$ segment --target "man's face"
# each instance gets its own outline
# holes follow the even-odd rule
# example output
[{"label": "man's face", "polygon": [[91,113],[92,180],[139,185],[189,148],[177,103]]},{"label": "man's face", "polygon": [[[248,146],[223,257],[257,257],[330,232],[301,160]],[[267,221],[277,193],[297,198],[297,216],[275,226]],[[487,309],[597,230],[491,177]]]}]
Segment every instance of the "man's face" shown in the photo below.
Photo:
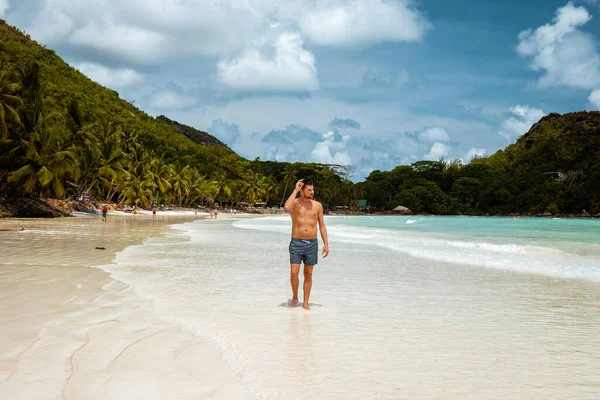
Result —
[{"label": "man's face", "polygon": [[314,196],[314,186],[312,185],[304,185],[302,188],[302,193],[305,198],[312,199]]}]

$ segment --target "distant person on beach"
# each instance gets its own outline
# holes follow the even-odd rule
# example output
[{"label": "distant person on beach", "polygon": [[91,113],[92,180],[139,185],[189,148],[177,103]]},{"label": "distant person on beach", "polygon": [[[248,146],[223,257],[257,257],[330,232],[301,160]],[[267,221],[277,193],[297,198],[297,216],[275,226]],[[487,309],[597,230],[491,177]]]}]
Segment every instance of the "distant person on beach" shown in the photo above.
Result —
[{"label": "distant person on beach", "polygon": [[155,205],[152,209],[153,217],[154,219],[156,216],[156,212],[157,210]]},{"label": "distant person on beach", "polygon": [[101,211],[102,215],[102,221],[106,221],[107,219],[108,207],[105,205],[104,204]]},{"label": "distant person on beach", "polygon": [[[289,211],[292,221],[291,241],[289,247],[291,269],[290,274],[290,279],[293,295],[290,306],[295,306],[298,302],[298,293],[300,264],[304,262],[304,282],[303,286],[304,294],[303,308],[309,310],[309,299],[312,286],[312,275],[314,266],[318,261],[317,222],[323,243],[322,255],[325,259],[329,253],[327,231],[323,216],[323,208],[320,202],[313,200],[314,194],[314,185],[310,179],[302,179],[297,182],[293,192],[285,203],[285,210]],[[299,191],[300,197],[296,198]]]}]

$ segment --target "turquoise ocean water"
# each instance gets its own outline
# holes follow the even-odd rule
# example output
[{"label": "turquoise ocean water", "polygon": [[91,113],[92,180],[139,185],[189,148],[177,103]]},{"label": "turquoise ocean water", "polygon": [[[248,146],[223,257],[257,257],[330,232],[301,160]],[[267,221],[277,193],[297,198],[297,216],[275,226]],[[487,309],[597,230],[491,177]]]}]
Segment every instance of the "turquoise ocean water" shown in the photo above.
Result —
[{"label": "turquoise ocean water", "polygon": [[[342,242],[374,245],[423,259],[527,272],[567,278],[575,277],[600,281],[600,220],[584,219],[530,218],[436,217],[343,216],[328,218],[327,224],[334,238]],[[239,222],[234,226],[285,233],[289,230],[288,218],[274,218]]]}]

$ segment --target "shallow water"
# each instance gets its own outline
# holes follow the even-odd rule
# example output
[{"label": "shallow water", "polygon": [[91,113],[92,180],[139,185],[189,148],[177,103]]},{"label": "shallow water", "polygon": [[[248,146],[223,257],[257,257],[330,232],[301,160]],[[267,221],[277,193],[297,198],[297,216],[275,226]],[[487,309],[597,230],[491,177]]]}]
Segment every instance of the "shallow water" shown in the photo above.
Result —
[{"label": "shallow water", "polygon": [[223,359],[235,371],[249,393],[265,399],[410,399],[421,398],[468,399],[495,398],[528,399],[596,399],[600,397],[600,255],[600,225],[596,221],[449,217],[327,217],[331,255],[315,267],[310,311],[284,306],[291,295],[289,284],[289,219],[276,217],[236,221],[208,220],[176,225],[164,237],[147,240],[143,245],[130,247],[118,254],[114,263],[103,267],[116,277],[134,286],[137,293],[153,300],[156,311],[165,318],[192,325],[200,335],[208,336],[223,352]]}]

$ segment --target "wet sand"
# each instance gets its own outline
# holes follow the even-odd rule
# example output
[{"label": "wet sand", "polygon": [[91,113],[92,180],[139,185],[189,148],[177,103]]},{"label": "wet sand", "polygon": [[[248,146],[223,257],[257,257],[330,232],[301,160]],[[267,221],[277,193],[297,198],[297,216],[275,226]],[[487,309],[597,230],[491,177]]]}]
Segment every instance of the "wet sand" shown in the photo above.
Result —
[{"label": "wet sand", "polygon": [[135,289],[110,277],[106,272],[90,266],[110,264],[116,253],[151,236],[159,235],[170,224],[207,217],[203,214],[159,213],[156,219],[149,215],[111,215],[105,224],[98,215],[42,220],[9,219],[0,221],[0,240],[2,253],[0,268],[0,398],[5,399],[234,399],[252,398],[223,359],[220,351],[208,338],[199,335],[190,327],[159,317],[153,310],[151,302],[136,295]]}]

